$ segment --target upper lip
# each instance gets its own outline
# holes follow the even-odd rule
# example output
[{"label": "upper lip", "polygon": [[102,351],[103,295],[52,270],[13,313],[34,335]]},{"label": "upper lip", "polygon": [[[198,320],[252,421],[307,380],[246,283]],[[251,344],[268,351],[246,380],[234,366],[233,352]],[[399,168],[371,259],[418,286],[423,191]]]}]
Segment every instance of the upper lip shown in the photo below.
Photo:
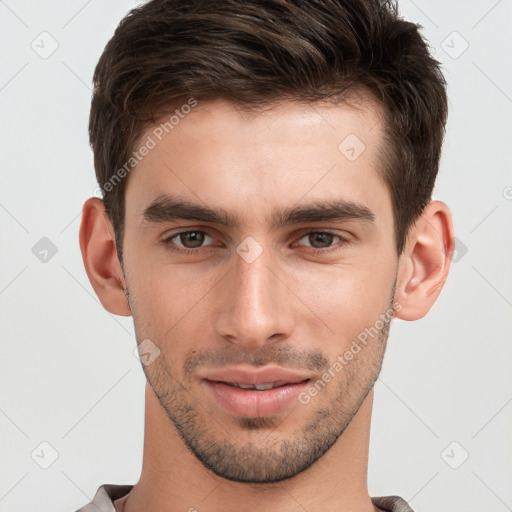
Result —
[{"label": "upper lip", "polygon": [[206,372],[203,378],[210,381],[214,381],[246,385],[269,384],[273,384],[278,386],[286,384],[298,383],[310,379],[312,376],[300,372],[280,367],[265,367],[255,370],[251,370],[240,367],[232,367],[214,371]]}]

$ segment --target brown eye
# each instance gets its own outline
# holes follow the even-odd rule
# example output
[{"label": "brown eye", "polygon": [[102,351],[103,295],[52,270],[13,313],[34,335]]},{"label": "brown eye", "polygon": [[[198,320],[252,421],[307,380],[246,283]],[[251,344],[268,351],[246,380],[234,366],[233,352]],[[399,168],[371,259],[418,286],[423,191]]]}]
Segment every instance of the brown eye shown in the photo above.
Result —
[{"label": "brown eye", "polygon": [[337,235],[333,233],[325,231],[320,232],[311,232],[304,235],[301,239],[307,239],[310,243],[309,247],[320,250],[324,249],[328,249],[332,245],[334,237],[343,241],[344,239]]},{"label": "brown eye", "polygon": [[191,230],[187,231],[182,231],[174,234],[162,241],[169,249],[186,254],[191,254],[203,247],[203,245],[207,238],[214,239],[207,233],[200,230]]},{"label": "brown eye", "polygon": [[329,247],[332,243],[335,235],[325,232],[313,232],[308,235],[308,241],[310,241],[313,247],[319,249]]},{"label": "brown eye", "polygon": [[187,248],[196,248],[201,246],[204,241],[205,237],[205,233],[200,231],[187,231],[189,232],[180,233],[178,236],[181,243]]}]

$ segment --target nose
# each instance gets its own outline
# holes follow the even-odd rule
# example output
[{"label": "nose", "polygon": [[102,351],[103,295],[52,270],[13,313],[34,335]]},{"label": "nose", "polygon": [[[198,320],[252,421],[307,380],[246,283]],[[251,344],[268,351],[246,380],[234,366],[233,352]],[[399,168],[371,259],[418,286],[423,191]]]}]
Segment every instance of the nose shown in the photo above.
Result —
[{"label": "nose", "polygon": [[231,271],[227,273],[221,286],[221,292],[218,305],[217,328],[219,335],[231,343],[239,345],[248,350],[254,350],[266,344],[285,340],[291,336],[294,326],[294,318],[292,313],[293,303],[293,294],[279,266],[268,250],[264,250],[257,259],[249,263],[235,253]]}]

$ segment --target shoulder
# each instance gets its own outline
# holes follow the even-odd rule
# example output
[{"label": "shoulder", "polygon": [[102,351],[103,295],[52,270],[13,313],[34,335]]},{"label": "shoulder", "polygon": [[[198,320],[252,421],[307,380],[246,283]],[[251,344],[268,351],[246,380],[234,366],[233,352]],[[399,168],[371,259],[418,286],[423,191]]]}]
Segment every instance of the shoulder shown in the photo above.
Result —
[{"label": "shoulder", "polygon": [[371,499],[373,504],[379,508],[386,512],[414,512],[407,502],[402,498],[398,496],[381,496],[377,497],[372,497]]},{"label": "shoulder", "polygon": [[116,512],[113,502],[118,499],[129,493],[133,486],[133,485],[103,484],[98,489],[92,501],[74,512]]}]

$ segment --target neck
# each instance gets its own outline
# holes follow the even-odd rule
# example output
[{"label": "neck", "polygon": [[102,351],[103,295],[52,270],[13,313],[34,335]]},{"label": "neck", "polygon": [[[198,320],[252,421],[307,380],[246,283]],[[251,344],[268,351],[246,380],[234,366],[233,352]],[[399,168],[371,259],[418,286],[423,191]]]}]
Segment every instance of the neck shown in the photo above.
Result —
[{"label": "neck", "polygon": [[242,504],[245,512],[259,512],[263,510],[296,511],[298,507],[309,512],[373,512],[378,509],[372,505],[367,489],[368,453],[373,390],[368,395],[349,425],[334,445],[317,462],[301,473],[292,478],[272,484],[249,484],[230,481],[219,477],[203,466],[186,446],[165,413],[149,384],[146,384],[146,403],[143,465],[140,479],[129,494],[114,503],[119,512],[147,512],[154,510],[169,512],[180,510],[189,511],[228,512],[238,510]]}]

